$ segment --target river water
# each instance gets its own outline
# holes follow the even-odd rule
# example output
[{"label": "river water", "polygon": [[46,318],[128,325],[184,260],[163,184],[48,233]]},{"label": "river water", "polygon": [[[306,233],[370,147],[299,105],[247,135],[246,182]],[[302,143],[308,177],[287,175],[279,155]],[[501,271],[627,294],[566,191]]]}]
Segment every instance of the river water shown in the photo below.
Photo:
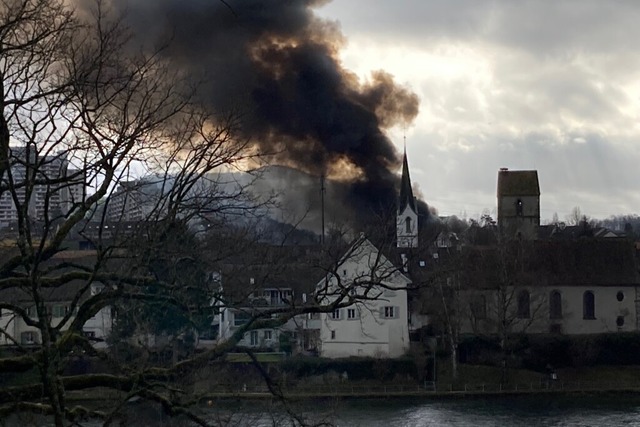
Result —
[{"label": "river water", "polygon": [[[309,424],[321,422],[340,427],[394,427],[453,426],[457,427],[496,426],[503,427],[518,426],[565,427],[640,426],[640,395],[628,394],[594,396],[538,395],[492,398],[462,398],[439,400],[413,399],[379,399],[323,400],[305,401],[302,407],[292,408],[294,413],[301,414]],[[197,411],[212,425],[254,427],[292,426],[291,419],[280,404],[267,405],[262,401],[217,401]],[[133,407],[130,412],[128,418],[117,425],[144,427],[150,426],[183,427],[191,424],[187,420],[171,419],[157,410],[150,411],[140,407]],[[14,418],[10,420],[0,420],[0,426],[49,426],[48,422],[39,422],[32,418]],[[88,422],[82,426],[100,426],[100,422]]]},{"label": "river water", "polygon": [[[337,402],[327,401],[317,401],[313,410],[308,408],[303,412],[310,421],[326,421],[341,427],[361,426],[370,427],[430,426],[454,426],[459,427],[474,426],[535,426],[552,427],[587,426],[640,426],[640,396],[628,395],[577,397],[543,395],[502,398],[471,398],[427,401],[423,400],[390,399],[386,400],[354,400]],[[235,419],[235,425],[258,426],[291,425],[277,415],[277,411],[265,412],[258,411],[249,416],[245,411],[242,418]]]},{"label": "river water", "polygon": [[586,398],[544,396],[491,399],[470,399],[407,403],[400,401],[390,401],[379,403],[355,402],[338,412],[336,421],[339,426],[382,426],[386,427],[407,426],[551,426],[557,427],[580,426],[640,426],[640,399],[636,396],[596,398],[592,397]]}]

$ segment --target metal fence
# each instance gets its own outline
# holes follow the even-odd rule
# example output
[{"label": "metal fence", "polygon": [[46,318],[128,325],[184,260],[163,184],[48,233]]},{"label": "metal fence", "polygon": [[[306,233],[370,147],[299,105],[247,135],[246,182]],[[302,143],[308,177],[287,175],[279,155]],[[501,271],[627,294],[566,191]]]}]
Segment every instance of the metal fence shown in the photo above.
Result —
[{"label": "metal fence", "polygon": [[[286,395],[313,396],[390,396],[394,395],[403,396],[420,395],[491,394],[531,393],[548,392],[590,392],[613,391],[640,391],[640,383],[631,381],[605,382],[566,382],[554,381],[548,382],[513,383],[502,384],[498,383],[440,383],[426,382],[422,384],[409,383],[380,385],[343,383],[316,385],[301,384],[294,386],[274,386],[276,390]],[[232,385],[219,385],[209,389],[210,393],[217,394],[239,396],[243,395],[272,394],[265,384],[254,385],[244,384],[234,384]]]}]

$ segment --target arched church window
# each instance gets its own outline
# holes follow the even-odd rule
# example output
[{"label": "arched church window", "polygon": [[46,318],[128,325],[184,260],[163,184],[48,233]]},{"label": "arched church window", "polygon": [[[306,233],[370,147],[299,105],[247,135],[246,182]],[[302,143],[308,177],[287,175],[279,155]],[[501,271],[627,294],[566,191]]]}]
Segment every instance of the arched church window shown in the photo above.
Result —
[{"label": "arched church window", "polygon": [[523,290],[518,293],[517,298],[517,317],[521,319],[526,319],[530,318],[530,295],[527,290]]},{"label": "arched church window", "polygon": [[475,320],[486,319],[487,315],[486,310],[487,303],[486,302],[486,297],[483,295],[479,295],[471,301],[471,308],[472,314]]},{"label": "arched church window", "polygon": [[516,215],[518,216],[522,216],[523,214],[523,201],[520,199],[519,198],[516,202]]},{"label": "arched church window", "polygon": [[406,217],[405,222],[405,232],[407,233],[411,233],[411,219],[410,217]]},{"label": "arched church window", "polygon": [[562,319],[562,301],[561,292],[555,290],[550,293],[549,309],[550,307],[550,319]]},{"label": "arched church window", "polygon": [[583,319],[595,319],[595,297],[593,291],[586,291],[583,295]]}]

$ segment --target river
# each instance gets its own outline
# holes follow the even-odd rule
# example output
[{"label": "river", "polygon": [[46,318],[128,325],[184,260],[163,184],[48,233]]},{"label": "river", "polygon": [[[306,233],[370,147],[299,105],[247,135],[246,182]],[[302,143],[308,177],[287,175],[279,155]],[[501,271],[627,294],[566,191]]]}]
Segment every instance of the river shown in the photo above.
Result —
[{"label": "river", "polygon": [[[302,407],[295,408],[295,413],[303,415],[306,421],[313,423],[323,422],[340,427],[399,427],[450,426],[461,427],[492,426],[509,427],[513,426],[560,427],[640,426],[640,395],[627,394],[591,396],[538,395],[492,398],[461,398],[438,400],[395,398],[391,399],[307,400]],[[281,405],[268,405],[261,401],[218,401],[201,408],[198,414],[214,425],[255,427],[292,426],[291,419],[285,414]],[[117,425],[142,427],[160,426],[169,427],[191,425],[183,420],[173,419],[160,415],[160,411],[131,406],[128,419]],[[46,426],[48,422],[39,422],[30,417],[0,421],[0,425],[15,426],[37,425]],[[81,424],[92,427],[102,425],[96,421]]]},{"label": "river", "polygon": [[[431,426],[453,426],[457,427],[476,426],[535,426],[552,427],[640,426],[640,395],[574,396],[542,395],[501,398],[469,398],[431,401],[398,399],[379,400],[321,401],[315,403],[315,409],[303,411],[309,418],[318,421],[328,421],[340,427],[362,426],[369,427]],[[283,419],[278,417],[275,412],[263,412],[250,414],[244,411],[242,417],[235,419],[237,425],[258,426],[286,425]]]}]

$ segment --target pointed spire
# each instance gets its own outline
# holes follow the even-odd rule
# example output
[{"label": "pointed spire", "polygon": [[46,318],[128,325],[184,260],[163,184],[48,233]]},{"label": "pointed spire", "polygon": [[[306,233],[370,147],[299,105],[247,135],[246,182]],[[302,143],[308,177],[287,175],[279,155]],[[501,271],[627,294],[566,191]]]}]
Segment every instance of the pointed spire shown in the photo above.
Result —
[{"label": "pointed spire", "polygon": [[405,147],[403,157],[403,165],[401,182],[399,202],[398,208],[398,212],[403,212],[408,205],[412,209],[414,213],[417,213],[415,199],[413,195],[410,177],[409,172],[408,161],[406,151],[406,137],[405,140]]}]

